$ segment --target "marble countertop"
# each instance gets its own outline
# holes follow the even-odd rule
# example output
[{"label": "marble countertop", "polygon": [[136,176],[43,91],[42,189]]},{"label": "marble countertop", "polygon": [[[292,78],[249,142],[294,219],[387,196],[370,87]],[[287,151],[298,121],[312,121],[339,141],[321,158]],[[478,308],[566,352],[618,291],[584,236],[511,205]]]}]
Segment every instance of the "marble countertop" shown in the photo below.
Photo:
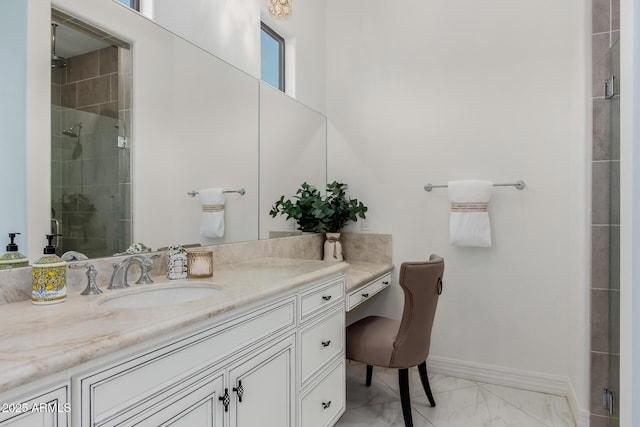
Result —
[{"label": "marble countertop", "polygon": [[[108,308],[99,304],[104,301],[123,294],[139,292],[141,288],[133,284],[129,289],[109,291],[103,288],[103,294],[94,296],[81,296],[77,293],[69,294],[66,302],[44,306],[36,306],[29,301],[25,301],[2,305],[0,316],[2,327],[0,342],[0,392],[34,381],[79,365],[93,359],[206,320],[215,316],[287,291],[325,277],[346,272],[349,264],[342,262],[281,258],[260,258],[247,261],[219,266],[211,279],[198,279],[193,281],[209,283],[221,290],[212,296],[180,304],[131,309]],[[373,266],[359,268],[348,273],[355,280],[364,276]],[[175,287],[175,283],[162,278],[153,278],[158,283],[142,286]]]},{"label": "marble countertop", "polygon": [[394,266],[392,263],[380,262],[368,262],[364,261],[348,260],[349,268],[344,272],[345,276],[346,288],[347,293],[364,285],[393,270]]},{"label": "marble countertop", "polygon": [[0,392],[37,380],[94,359],[145,341],[198,323],[218,315],[287,291],[330,275],[344,273],[347,293],[392,270],[394,264],[381,262],[349,261],[343,262],[282,258],[260,258],[216,267],[212,279],[195,279],[191,281],[210,284],[220,290],[212,296],[180,304],[131,309],[108,308],[99,304],[104,301],[125,294],[139,292],[147,286],[174,287],[183,284],[160,277],[153,278],[156,283],[142,287],[134,285],[127,289],[110,291],[103,288],[103,294],[92,296],[80,296],[78,292],[70,292],[66,302],[44,306],[37,306],[25,301],[1,305],[0,315],[2,327],[0,342]]}]

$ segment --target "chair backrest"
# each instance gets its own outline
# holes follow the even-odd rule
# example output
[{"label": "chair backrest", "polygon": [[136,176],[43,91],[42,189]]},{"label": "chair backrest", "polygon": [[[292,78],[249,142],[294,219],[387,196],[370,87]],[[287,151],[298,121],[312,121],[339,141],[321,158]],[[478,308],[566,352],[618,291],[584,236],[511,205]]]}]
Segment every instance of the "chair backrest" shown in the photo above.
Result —
[{"label": "chair backrest", "polygon": [[419,364],[426,360],[429,352],[431,333],[439,295],[442,290],[442,279],[444,271],[444,260],[439,256],[431,254],[429,261],[423,262],[406,262],[401,264],[399,283],[403,290],[405,295],[403,314],[397,336],[394,342],[394,348],[392,358],[392,365],[411,367]]}]

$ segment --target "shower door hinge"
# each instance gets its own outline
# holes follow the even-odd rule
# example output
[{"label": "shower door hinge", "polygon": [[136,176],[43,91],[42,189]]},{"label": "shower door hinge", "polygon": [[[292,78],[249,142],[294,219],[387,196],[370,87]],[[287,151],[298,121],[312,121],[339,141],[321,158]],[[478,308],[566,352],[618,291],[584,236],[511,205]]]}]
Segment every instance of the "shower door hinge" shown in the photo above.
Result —
[{"label": "shower door hinge", "polygon": [[606,99],[610,99],[614,97],[615,95],[615,77],[616,76],[613,75],[604,81],[604,96]]},{"label": "shower door hinge", "polygon": [[122,136],[118,136],[118,140],[117,144],[118,148],[124,148],[122,149],[128,148],[128,142],[127,138]]},{"label": "shower door hinge", "polygon": [[608,410],[609,414],[612,415],[614,411],[614,396],[613,392],[609,389],[605,388],[606,389],[603,389],[602,397],[603,401],[603,408],[607,410]]}]

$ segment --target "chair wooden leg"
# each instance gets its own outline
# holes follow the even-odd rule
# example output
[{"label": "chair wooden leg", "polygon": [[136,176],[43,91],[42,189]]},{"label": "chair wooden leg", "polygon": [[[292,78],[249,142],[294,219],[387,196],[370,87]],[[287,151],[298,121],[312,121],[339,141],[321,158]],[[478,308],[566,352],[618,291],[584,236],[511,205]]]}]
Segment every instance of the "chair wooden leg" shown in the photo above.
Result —
[{"label": "chair wooden leg", "polygon": [[427,374],[426,361],[425,361],[418,365],[418,368],[422,384],[430,404],[434,408],[436,405],[430,386]]},{"label": "chair wooden leg", "polygon": [[413,422],[412,420],[411,407],[409,385],[408,369],[398,369],[399,383],[400,395],[405,427],[413,427]]},{"label": "chair wooden leg", "polygon": [[367,387],[371,386],[372,380],[372,374],[373,366],[371,365],[367,365],[366,368],[366,385]]}]

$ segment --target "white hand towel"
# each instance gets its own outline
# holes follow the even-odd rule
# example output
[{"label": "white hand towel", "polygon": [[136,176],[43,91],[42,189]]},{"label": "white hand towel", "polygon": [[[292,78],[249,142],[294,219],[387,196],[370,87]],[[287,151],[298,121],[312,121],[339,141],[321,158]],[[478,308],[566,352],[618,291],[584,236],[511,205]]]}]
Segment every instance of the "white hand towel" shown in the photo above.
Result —
[{"label": "white hand towel", "polygon": [[450,243],[455,246],[474,247],[492,247],[490,223],[488,211],[488,204],[492,195],[493,183],[489,181],[473,180],[461,180],[448,182],[448,189],[451,206],[450,221]]},{"label": "white hand towel", "polygon": [[200,231],[200,236],[211,238],[220,238],[224,236],[225,227],[224,220],[224,212],[225,196],[222,188],[209,188],[208,189],[200,190],[199,193],[202,206],[202,219]]}]

